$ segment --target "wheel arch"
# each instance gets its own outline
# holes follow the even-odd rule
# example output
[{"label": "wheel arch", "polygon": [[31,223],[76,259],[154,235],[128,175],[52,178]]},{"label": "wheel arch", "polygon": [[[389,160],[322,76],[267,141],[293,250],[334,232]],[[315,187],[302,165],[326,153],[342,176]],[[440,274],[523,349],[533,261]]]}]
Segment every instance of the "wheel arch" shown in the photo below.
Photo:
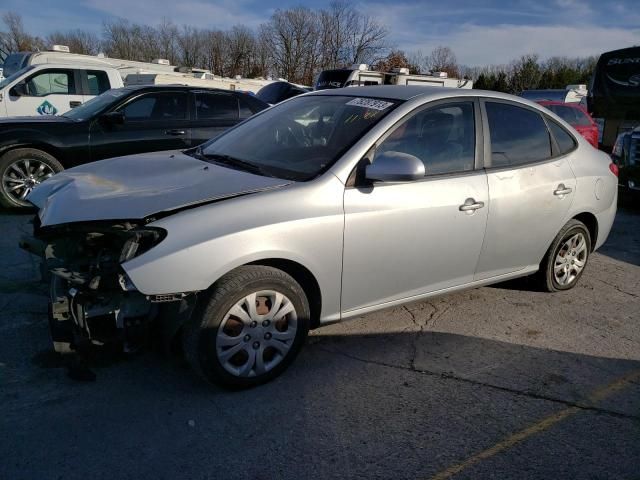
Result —
[{"label": "wheel arch", "polygon": [[593,252],[597,242],[598,230],[598,222],[596,217],[593,213],[587,212],[583,212],[573,216],[572,218],[581,222],[586,226],[589,232],[591,239],[591,251]]},{"label": "wheel arch", "polygon": [[52,156],[66,168],[65,159],[60,150],[56,147],[48,143],[32,141],[25,141],[23,142],[13,143],[0,146],[0,157],[11,151],[22,149],[30,149],[39,150]]},{"label": "wheel arch", "polygon": [[265,258],[247,263],[242,266],[255,265],[269,266],[284,271],[298,282],[307,296],[311,314],[311,329],[319,327],[322,304],[322,296],[319,283],[312,272],[305,266],[295,261],[282,258]]}]

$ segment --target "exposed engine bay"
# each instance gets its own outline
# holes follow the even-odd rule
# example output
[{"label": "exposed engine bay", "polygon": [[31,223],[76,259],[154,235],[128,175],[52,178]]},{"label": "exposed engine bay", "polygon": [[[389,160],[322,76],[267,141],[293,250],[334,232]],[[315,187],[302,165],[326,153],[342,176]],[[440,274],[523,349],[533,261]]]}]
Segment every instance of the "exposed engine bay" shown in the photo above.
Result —
[{"label": "exposed engine bay", "polygon": [[163,229],[144,226],[144,222],[120,221],[83,222],[46,227],[41,227],[36,216],[33,237],[23,238],[20,244],[25,250],[42,257],[44,270],[50,275],[50,326],[55,350],[60,353],[72,353],[90,345],[120,344],[127,351],[134,351],[146,344],[151,326],[157,321],[169,326],[169,335],[175,334],[182,320],[176,317],[176,312],[190,311],[195,301],[195,295],[184,293],[148,296],[138,291],[122,268],[121,264],[147,251],[167,237]]}]

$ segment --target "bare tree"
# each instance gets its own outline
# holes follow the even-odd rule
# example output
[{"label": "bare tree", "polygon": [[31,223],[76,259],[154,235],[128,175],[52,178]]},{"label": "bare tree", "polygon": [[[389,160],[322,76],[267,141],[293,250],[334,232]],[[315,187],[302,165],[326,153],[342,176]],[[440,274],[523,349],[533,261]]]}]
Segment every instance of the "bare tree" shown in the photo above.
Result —
[{"label": "bare tree", "polygon": [[32,36],[25,31],[21,16],[14,12],[7,12],[2,15],[2,19],[5,29],[0,32],[0,59],[4,60],[5,57],[11,53],[22,51],[30,51],[44,49],[45,46],[43,40],[36,36]]},{"label": "bare tree", "polygon": [[278,74],[293,82],[312,83],[316,67],[314,57],[317,49],[318,37],[318,27],[317,14],[306,8],[298,7],[292,9],[276,11],[266,28],[272,47],[272,56],[273,64]]},{"label": "bare tree", "polygon": [[451,48],[444,46],[437,46],[426,59],[424,66],[428,71],[435,72],[445,72],[450,76],[455,77],[459,76],[459,69],[455,55]]},{"label": "bare tree", "polygon": [[102,46],[100,38],[94,33],[78,29],[66,32],[60,31],[52,33],[46,37],[47,44],[52,45],[58,44],[68,46],[71,52],[82,54],[94,55],[100,52]]}]

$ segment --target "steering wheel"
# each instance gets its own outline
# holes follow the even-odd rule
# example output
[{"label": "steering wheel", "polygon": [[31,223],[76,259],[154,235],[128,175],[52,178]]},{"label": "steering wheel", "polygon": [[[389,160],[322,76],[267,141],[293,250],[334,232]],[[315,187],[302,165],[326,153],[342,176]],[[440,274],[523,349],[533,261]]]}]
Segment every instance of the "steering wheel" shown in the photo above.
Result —
[{"label": "steering wheel", "polygon": [[274,133],[275,141],[280,145],[286,147],[306,147],[311,145],[311,141],[308,137],[307,133],[304,127],[298,123],[290,119],[285,119],[285,122],[275,128]]}]

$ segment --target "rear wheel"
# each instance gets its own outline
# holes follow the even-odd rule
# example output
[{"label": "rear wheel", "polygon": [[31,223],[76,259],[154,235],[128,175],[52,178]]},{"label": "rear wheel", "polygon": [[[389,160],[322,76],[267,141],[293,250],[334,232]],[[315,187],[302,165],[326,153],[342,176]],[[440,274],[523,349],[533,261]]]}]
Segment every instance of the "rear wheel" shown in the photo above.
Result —
[{"label": "rear wheel", "polygon": [[267,382],[282,373],[296,357],[308,334],[310,313],[308,301],[302,288],[291,276],[280,270],[265,266],[243,266],[231,272],[216,283],[203,299],[183,333],[183,348],[190,365],[208,381],[230,388],[247,388]]},{"label": "rear wheel", "polygon": [[22,148],[9,151],[0,158],[0,176],[2,180],[0,184],[0,204],[5,207],[12,208],[22,208],[32,206],[24,198],[39,184],[64,168],[54,157],[40,150],[28,148]]},{"label": "rear wheel", "polygon": [[542,263],[539,273],[539,280],[543,288],[551,292],[572,289],[584,272],[591,252],[591,241],[590,234],[586,226],[579,221],[572,218],[562,229],[555,238]]}]

